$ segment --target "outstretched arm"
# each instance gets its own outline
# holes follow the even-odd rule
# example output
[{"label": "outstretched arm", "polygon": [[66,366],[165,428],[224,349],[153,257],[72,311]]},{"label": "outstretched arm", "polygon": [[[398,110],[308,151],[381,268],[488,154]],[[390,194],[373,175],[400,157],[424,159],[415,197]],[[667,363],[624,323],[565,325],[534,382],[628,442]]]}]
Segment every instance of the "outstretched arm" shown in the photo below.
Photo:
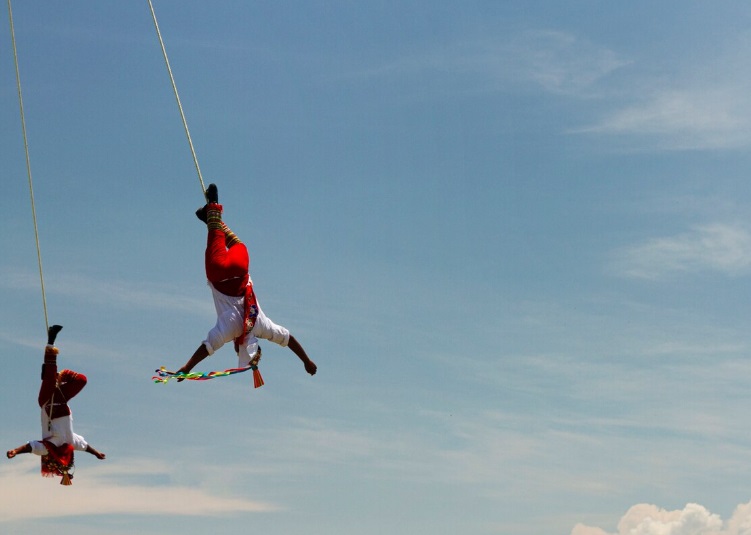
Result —
[{"label": "outstretched arm", "polygon": [[90,445],[87,445],[87,447],[85,451],[93,455],[99,459],[102,460],[106,457],[104,453],[100,452]]},{"label": "outstretched arm", "polygon": [[178,373],[187,373],[191,371],[194,367],[207,357],[209,356],[208,350],[205,344],[202,343],[197,349],[185,365],[178,370]]},{"label": "outstretched arm", "polygon": [[290,335],[288,346],[298,357],[303,363],[306,371],[308,373],[311,375],[315,375],[317,368],[316,364],[309,358],[303,348],[291,333]]},{"label": "outstretched arm", "polygon": [[31,453],[32,449],[31,450],[31,446],[28,442],[23,445],[8,451],[6,453],[7,458],[10,459],[14,458],[17,454]]}]

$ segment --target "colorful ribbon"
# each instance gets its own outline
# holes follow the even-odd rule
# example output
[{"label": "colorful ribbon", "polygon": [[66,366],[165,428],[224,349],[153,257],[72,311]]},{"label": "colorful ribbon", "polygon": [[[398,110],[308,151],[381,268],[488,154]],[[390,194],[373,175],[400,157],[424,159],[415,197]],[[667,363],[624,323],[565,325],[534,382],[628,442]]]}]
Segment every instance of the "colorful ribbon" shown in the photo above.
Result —
[{"label": "colorful ribbon", "polygon": [[264,383],[256,364],[241,368],[234,368],[221,371],[212,371],[207,373],[195,372],[174,372],[166,370],[163,366],[159,369],[155,370],[156,375],[151,378],[156,383],[166,384],[171,379],[180,379],[200,381],[223,377],[244,372],[249,370],[253,370],[254,380],[254,388],[262,387]]}]

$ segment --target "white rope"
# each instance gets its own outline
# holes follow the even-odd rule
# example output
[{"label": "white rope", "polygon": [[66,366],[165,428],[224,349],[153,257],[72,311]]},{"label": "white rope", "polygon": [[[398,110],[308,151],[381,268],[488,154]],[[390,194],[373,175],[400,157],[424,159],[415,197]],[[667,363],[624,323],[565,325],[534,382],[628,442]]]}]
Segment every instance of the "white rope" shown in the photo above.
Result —
[{"label": "white rope", "polygon": [[170,79],[187,138],[203,194],[206,196],[206,190],[196,154],[190,134],[186,118],[181,103],[176,84],[172,72],[166,50],[157,21],[156,15],[151,0],[147,0],[149,5],[157,35],[159,40],[166,66]]},{"label": "white rope", "polygon": [[36,214],[28,143],[24,110],[21,87],[19,66],[13,20],[12,13],[11,0],[7,1],[8,7],[9,19],[16,74],[17,88],[21,120],[26,162],[28,180],[31,202],[31,207],[34,226],[35,239],[37,252],[39,274],[41,286],[41,290],[44,313],[45,327],[47,331],[49,327],[46,298],[42,264],[41,251]]}]

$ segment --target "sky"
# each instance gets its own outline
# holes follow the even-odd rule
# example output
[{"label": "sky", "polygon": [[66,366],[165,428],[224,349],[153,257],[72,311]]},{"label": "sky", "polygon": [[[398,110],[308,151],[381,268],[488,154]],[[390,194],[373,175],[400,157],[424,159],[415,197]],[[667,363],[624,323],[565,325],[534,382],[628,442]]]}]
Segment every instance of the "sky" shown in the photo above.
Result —
[{"label": "sky", "polygon": [[[216,321],[203,270],[204,227],[194,216],[203,196],[147,2],[82,1],[14,3],[13,12],[49,322],[65,326],[57,340],[60,364],[88,375],[88,386],[71,402],[75,430],[108,456],[104,461],[79,453],[71,488],[39,476],[39,460],[31,454],[0,462],[0,529],[3,533],[196,534],[243,531],[280,534],[743,535],[751,534],[751,431],[749,425],[751,226],[751,71],[751,6],[744,2],[460,1],[153,1],[204,181],[217,184],[226,222],[249,247],[254,285],[266,315],[292,332],[319,367],[311,378],[289,349],[262,342],[264,387],[254,390],[249,373],[205,382],[154,384],[154,369],[181,367]],[[0,218],[0,327],[2,438],[6,450],[40,437],[37,397],[45,321],[8,16],[0,28],[0,150],[3,192]],[[237,364],[230,345],[201,363],[199,371],[222,370]]]}]

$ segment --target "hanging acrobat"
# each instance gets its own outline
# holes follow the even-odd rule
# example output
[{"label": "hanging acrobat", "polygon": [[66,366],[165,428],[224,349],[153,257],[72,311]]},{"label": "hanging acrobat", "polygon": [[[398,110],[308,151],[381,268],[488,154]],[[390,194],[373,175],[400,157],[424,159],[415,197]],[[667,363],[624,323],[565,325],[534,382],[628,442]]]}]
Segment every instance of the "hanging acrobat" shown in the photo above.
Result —
[{"label": "hanging acrobat", "polygon": [[[257,367],[261,352],[258,343],[258,338],[267,339],[292,350],[303,363],[306,371],[313,376],[318,368],[296,339],[287,329],[274,323],[266,317],[258,305],[249,274],[249,255],[246,247],[222,221],[222,207],[218,202],[217,186],[212,184],[205,188],[200,168],[167,53],[152,2],[148,0],[152,18],[196,170],[201,187],[208,203],[196,212],[200,220],[207,224],[208,232],[205,260],[206,275],[212,292],[217,314],[217,323],[183,367],[176,372],[171,372],[162,367],[152,379],[158,383],[166,383],[169,379],[186,380],[203,380],[230,375],[252,369],[254,373],[254,385],[259,388],[263,382]],[[238,368],[230,369],[223,372],[190,373],[195,366],[226,343],[233,340],[238,357]]]},{"label": "hanging acrobat", "polygon": [[185,365],[173,374],[179,380],[209,378],[204,374],[192,378],[189,373],[195,366],[226,343],[233,341],[238,357],[238,369],[255,366],[260,355],[258,338],[268,340],[284,347],[289,347],[302,362],[307,373],[315,375],[317,367],[294,336],[286,328],[271,321],[260,308],[249,273],[249,254],[246,246],[229,228],[222,220],[223,207],[218,202],[218,191],[216,185],[210,184],[207,191],[208,204],[196,211],[197,217],[207,225],[207,244],[205,254],[205,267],[207,280],[212,293],[217,314],[216,324]]},{"label": "hanging acrobat", "polygon": [[61,477],[61,485],[71,485],[74,471],[74,451],[86,451],[101,460],[105,459],[105,454],[100,452],[90,445],[84,438],[73,431],[72,414],[67,402],[80,392],[86,385],[87,379],[84,375],[67,369],[58,372],[57,363],[58,348],[54,346],[56,337],[62,326],[54,325],[48,328],[48,343],[45,349],[41,375],[41,383],[38,400],[41,411],[42,440],[31,440],[23,445],[7,451],[6,455],[10,460],[20,454],[31,453],[41,456],[41,474],[46,477]]},{"label": "hanging acrobat", "polygon": [[8,0],[8,10],[14,59],[24,147],[26,155],[27,173],[31,202],[31,208],[35,237],[45,325],[47,329],[48,343],[45,349],[38,400],[41,411],[42,439],[32,441],[6,452],[6,456],[11,459],[19,454],[32,453],[41,456],[41,474],[48,477],[60,476],[62,485],[71,485],[74,466],[74,451],[86,451],[101,460],[106,456],[88,444],[84,438],[73,432],[71,411],[67,402],[83,389],[87,380],[84,375],[68,370],[63,370],[58,373],[57,366],[58,349],[54,345],[56,337],[62,327],[58,325],[49,326],[48,318],[37,221],[27,136],[18,59],[11,4]]}]

